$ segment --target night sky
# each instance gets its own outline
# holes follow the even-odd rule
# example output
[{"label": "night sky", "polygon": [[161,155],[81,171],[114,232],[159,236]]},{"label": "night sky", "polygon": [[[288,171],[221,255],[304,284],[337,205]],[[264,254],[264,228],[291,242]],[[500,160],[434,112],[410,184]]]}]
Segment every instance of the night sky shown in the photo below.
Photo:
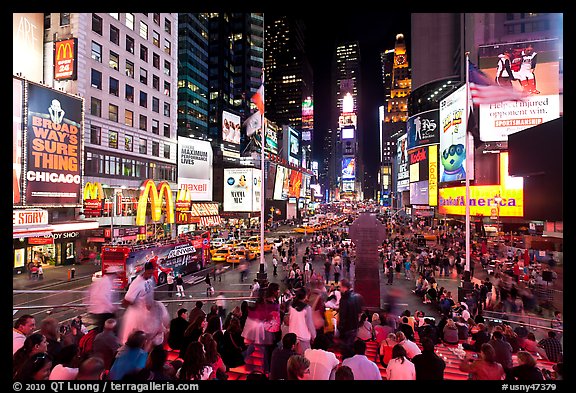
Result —
[{"label": "night sky", "polygon": [[320,18],[316,15],[307,15],[304,19],[307,27],[308,51],[314,70],[314,116],[315,140],[313,158],[321,163],[322,155],[323,132],[331,126],[329,118],[330,103],[330,80],[331,64],[337,42],[349,40],[358,40],[360,44],[362,82],[358,90],[364,104],[359,110],[359,120],[373,137],[364,134],[365,167],[367,172],[375,177],[379,163],[379,138],[378,107],[384,103],[384,88],[382,82],[380,59],[380,52],[385,49],[393,49],[396,35],[400,33],[404,34],[408,52],[410,52],[410,12],[399,13],[379,11],[374,12],[346,10],[337,18]]}]

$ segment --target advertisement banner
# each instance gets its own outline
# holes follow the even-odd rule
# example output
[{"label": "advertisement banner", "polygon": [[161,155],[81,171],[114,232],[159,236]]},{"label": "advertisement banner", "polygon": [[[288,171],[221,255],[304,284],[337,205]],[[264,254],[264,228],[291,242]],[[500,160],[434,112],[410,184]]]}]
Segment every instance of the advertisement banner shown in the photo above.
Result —
[{"label": "advertisement banner", "polygon": [[409,176],[410,182],[418,182],[424,180],[428,180],[428,147],[421,147],[408,152],[409,160],[409,170],[410,174]]},{"label": "advertisement banner", "polygon": [[273,200],[286,200],[288,197],[287,192],[285,195],[283,192],[284,179],[285,179],[287,168],[280,165],[276,165],[276,173],[274,185]]},{"label": "advertisement banner", "polygon": [[342,192],[353,192],[354,190],[354,181],[343,181],[342,184]]},{"label": "advertisement banner", "polygon": [[419,113],[409,118],[407,124],[408,146],[406,147],[410,150],[417,147],[440,143],[439,142],[439,131],[440,127],[438,127],[439,121],[439,109],[435,109]]},{"label": "advertisement banner", "polygon": [[440,183],[465,180],[466,176],[466,148],[467,144],[466,133],[466,86],[463,85],[457,90],[441,101],[439,114],[441,127],[440,134]]},{"label": "advertisement banner", "polygon": [[438,196],[438,145],[435,144],[428,147],[428,156],[429,160],[428,171],[428,194],[429,198],[428,203],[429,206],[437,206]]},{"label": "advertisement banner", "polygon": [[189,191],[191,200],[198,201],[211,201],[213,194],[213,150],[210,142],[201,140],[178,136],[178,189],[185,189]]},{"label": "advertisement banner", "polygon": [[247,168],[224,168],[224,211],[231,212],[253,212],[260,211],[260,193],[261,172],[259,169]]},{"label": "advertisement banner", "polygon": [[302,172],[300,172],[296,170],[291,170],[290,174],[289,183],[289,187],[288,196],[291,197],[300,197],[300,192],[302,185]]},{"label": "advertisement banner", "polygon": [[352,157],[344,157],[342,160],[342,179],[345,180],[354,180],[355,178],[355,159]]},{"label": "advertisement banner", "polygon": [[[515,89],[526,93],[527,97],[524,101],[507,101],[496,104],[484,104],[479,106],[480,141],[507,141],[509,135],[539,124],[558,118],[560,114],[560,79],[561,75],[560,64],[563,48],[559,39],[544,39],[535,41],[528,41],[494,45],[484,45],[479,48],[479,68],[490,78],[501,84],[511,86]],[[512,74],[512,79],[508,74],[508,68]]]},{"label": "advertisement banner", "polygon": [[81,206],[82,188],[81,182],[82,168],[81,138],[83,134],[82,119],[82,112],[83,104],[81,99],[41,86],[28,82],[28,115],[26,156],[26,205],[38,205]]},{"label": "advertisement banner", "polygon": [[410,204],[415,205],[427,205],[429,197],[428,190],[428,181],[425,180],[411,183],[410,184]]},{"label": "advertisement banner", "polygon": [[407,152],[407,134],[405,133],[399,137],[396,143],[397,150],[396,154],[397,192],[404,191],[409,190],[409,166]]},{"label": "advertisement banner", "polygon": [[235,159],[240,157],[240,134],[241,120],[240,116],[224,111],[222,113],[222,150],[223,156]]},{"label": "advertisement banner", "polygon": [[43,67],[44,61],[43,57],[44,47],[44,13],[13,13],[13,76],[19,73],[29,81],[33,81],[38,83],[44,79],[43,72]]},{"label": "advertisement banner", "polygon": [[161,220],[163,207],[165,212],[164,224],[169,224],[174,223],[174,215],[175,209],[171,189],[169,183],[166,181],[162,181],[156,185],[152,179],[146,179],[142,184],[137,206],[136,223],[137,226],[144,226],[147,222],[147,207],[150,203],[151,221],[158,222]]},{"label": "advertisement banner", "polygon": [[60,81],[61,80],[77,80],[77,38],[72,38],[53,42],[53,54],[54,80]]},{"label": "advertisement banner", "polygon": [[23,117],[23,96],[24,82],[19,79],[13,78],[13,136],[12,140],[13,148],[13,180],[12,184],[13,192],[13,206],[22,204],[22,157]]}]

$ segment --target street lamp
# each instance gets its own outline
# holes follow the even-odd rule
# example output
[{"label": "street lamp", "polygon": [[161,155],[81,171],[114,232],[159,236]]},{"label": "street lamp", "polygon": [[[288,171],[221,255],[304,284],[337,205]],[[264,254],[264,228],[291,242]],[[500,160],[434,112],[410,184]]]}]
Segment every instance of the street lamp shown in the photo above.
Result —
[{"label": "street lamp", "polygon": [[499,236],[500,228],[500,221],[499,217],[500,213],[499,214],[500,208],[500,204],[503,198],[499,195],[501,194],[496,194],[494,197],[494,201],[496,202],[497,206],[496,205],[497,211],[497,229],[498,243],[500,240]]}]

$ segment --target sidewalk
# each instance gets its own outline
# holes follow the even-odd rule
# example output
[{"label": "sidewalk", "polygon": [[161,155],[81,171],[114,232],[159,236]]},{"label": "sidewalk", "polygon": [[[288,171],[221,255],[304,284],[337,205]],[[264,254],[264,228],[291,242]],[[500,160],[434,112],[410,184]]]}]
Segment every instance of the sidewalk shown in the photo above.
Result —
[{"label": "sidewalk", "polygon": [[[13,290],[27,290],[40,289],[61,283],[74,281],[88,277],[91,277],[94,272],[98,271],[102,268],[91,263],[84,264],[62,265],[57,266],[49,265],[43,265],[44,278],[40,280],[38,279],[29,279],[27,272],[13,276]],[[74,278],[69,277],[69,272],[73,267],[75,270]]]}]

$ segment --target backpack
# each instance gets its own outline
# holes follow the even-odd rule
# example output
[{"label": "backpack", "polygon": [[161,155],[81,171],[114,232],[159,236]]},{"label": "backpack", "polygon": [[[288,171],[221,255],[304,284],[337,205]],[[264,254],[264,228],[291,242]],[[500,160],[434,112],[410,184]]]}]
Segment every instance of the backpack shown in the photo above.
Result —
[{"label": "backpack", "polygon": [[79,346],[79,356],[90,355],[92,352],[94,340],[98,332],[96,328],[92,328],[88,333],[84,335],[80,338],[78,346]]}]

